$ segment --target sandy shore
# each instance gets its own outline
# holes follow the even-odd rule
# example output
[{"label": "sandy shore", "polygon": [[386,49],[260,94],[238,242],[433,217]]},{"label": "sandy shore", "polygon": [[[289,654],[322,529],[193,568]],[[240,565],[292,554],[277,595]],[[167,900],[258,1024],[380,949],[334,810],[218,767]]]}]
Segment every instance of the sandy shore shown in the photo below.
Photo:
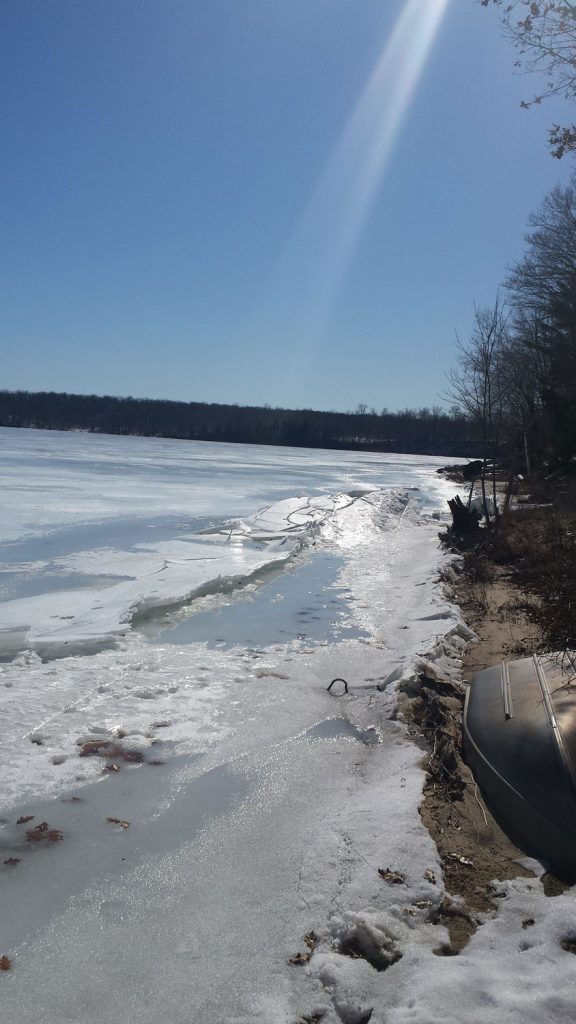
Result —
[{"label": "sandy shore", "polygon": [[[538,636],[534,624],[528,621],[525,612],[525,598],[506,569],[497,569],[493,581],[476,581],[463,571],[450,573],[450,589],[476,639],[469,644],[463,658],[463,683],[461,687],[449,682],[424,678],[421,696],[408,701],[406,716],[414,732],[424,734],[431,749],[426,766],[428,774],[420,813],[437,846],[443,865],[447,895],[439,911],[439,919],[448,929],[451,944],[442,951],[447,955],[454,955],[462,949],[478,926],[476,915],[496,910],[498,897],[498,881],[533,874],[523,864],[527,856],[515,846],[495,821],[483,800],[470,770],[462,758],[462,716],[466,687],[475,673],[509,658],[526,656],[537,648]],[[547,874],[541,878],[546,894],[553,895],[566,888],[554,876]]]}]

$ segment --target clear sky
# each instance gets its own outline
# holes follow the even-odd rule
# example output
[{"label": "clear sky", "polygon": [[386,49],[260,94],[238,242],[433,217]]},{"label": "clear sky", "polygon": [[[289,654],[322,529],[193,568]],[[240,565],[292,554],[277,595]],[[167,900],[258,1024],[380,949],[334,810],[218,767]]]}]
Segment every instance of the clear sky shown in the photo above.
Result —
[{"label": "clear sky", "polygon": [[557,182],[567,182],[574,165],[548,156],[546,126],[574,115],[557,102],[523,112],[518,105],[539,83],[514,71],[514,52],[499,33],[497,14],[465,0],[0,0],[0,224],[0,387],[346,410],[363,402],[380,410],[438,404],[446,370],[454,363],[454,332],[470,333],[474,303],[490,305],[510,263],[520,256],[529,214]]}]

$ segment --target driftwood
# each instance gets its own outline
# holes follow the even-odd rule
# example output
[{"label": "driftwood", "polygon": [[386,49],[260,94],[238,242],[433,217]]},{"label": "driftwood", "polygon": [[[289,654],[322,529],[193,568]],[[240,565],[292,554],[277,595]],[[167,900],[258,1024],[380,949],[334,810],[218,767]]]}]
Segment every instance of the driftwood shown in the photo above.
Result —
[{"label": "driftwood", "polygon": [[477,529],[479,524],[479,512],[475,509],[471,509],[463,504],[459,496],[457,496],[447,501],[451,512],[453,521],[452,528],[455,532],[464,533]]}]

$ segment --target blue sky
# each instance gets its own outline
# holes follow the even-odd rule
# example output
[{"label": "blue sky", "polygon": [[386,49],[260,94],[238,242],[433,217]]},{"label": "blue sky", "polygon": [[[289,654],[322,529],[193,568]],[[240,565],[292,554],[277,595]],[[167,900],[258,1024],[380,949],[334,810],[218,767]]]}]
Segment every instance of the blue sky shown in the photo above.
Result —
[{"label": "blue sky", "polygon": [[[529,214],[557,182],[567,182],[574,166],[548,156],[545,128],[572,117],[560,102],[522,111],[519,102],[537,89],[537,82],[513,71],[514,53],[501,36],[496,14],[469,0],[21,0],[0,5],[0,113],[2,122],[0,300],[1,387],[351,410],[359,403],[392,409],[438,404],[446,370],[455,362],[454,331],[468,335],[475,304],[490,305],[510,263],[520,256]],[[400,35],[390,68],[381,58],[400,20]],[[403,101],[395,94],[409,78]]]}]

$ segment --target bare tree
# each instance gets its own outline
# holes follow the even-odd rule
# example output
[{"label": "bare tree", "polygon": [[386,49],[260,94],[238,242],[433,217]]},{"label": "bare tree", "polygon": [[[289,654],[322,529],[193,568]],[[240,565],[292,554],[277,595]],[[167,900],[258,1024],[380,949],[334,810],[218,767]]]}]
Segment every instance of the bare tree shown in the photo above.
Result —
[{"label": "bare tree", "polygon": [[[482,446],[483,469],[480,477],[481,481],[482,503],[485,519],[488,526],[498,522],[499,515],[496,490],[496,459],[500,443],[506,406],[504,388],[503,355],[507,342],[507,314],[498,295],[493,307],[485,309],[475,308],[474,327],[469,340],[465,343],[457,335],[457,343],[459,367],[448,374],[448,397],[459,410],[478,425]],[[487,494],[487,480],[489,463],[490,471],[493,511],[489,509]]]},{"label": "bare tree", "polygon": [[530,218],[531,231],[526,237],[527,248],[524,257],[514,265],[506,283],[514,320],[516,344],[525,358],[525,374],[529,368],[539,391],[539,399],[549,426],[553,452],[563,458],[571,458],[576,451],[576,176],[567,187],[557,187],[547,196],[539,209]]},{"label": "bare tree", "polygon": [[533,458],[536,434],[542,447],[543,440],[541,433],[543,408],[542,404],[543,382],[547,379],[548,363],[545,345],[542,341],[541,324],[536,316],[525,317],[517,314],[502,348],[501,359],[501,376],[507,419],[517,439],[516,447],[522,454],[526,475],[531,476],[533,469]]}]

